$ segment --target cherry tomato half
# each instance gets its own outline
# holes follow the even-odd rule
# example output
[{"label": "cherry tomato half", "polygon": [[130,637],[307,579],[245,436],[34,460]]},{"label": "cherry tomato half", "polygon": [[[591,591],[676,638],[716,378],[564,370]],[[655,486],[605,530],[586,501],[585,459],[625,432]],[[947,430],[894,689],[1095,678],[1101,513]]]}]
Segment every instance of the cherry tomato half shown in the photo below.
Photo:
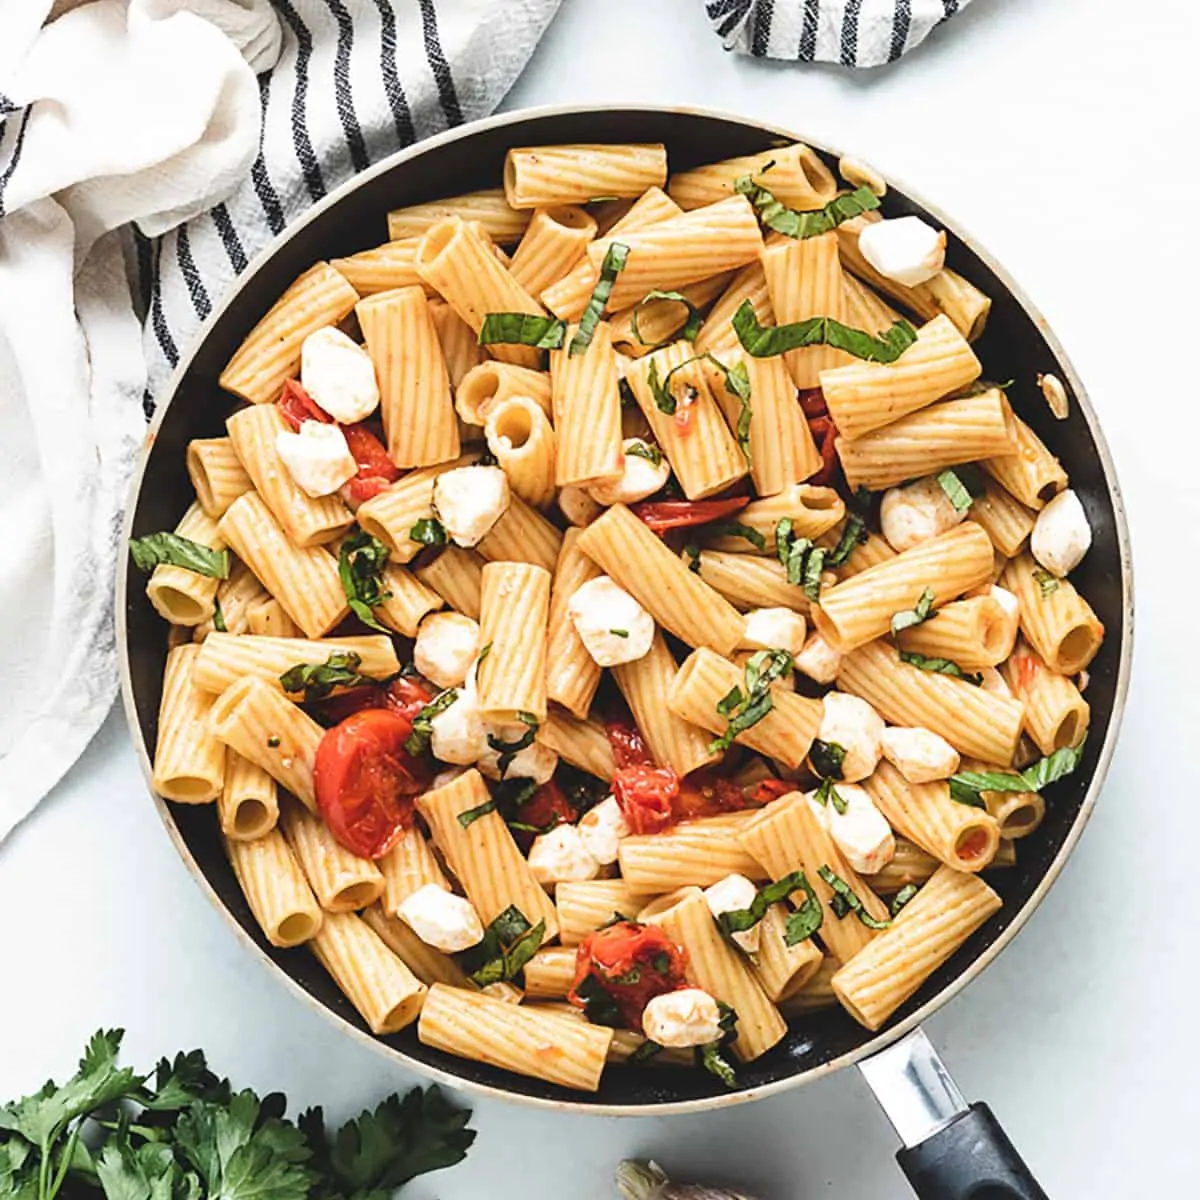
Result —
[{"label": "cherry tomato half", "polygon": [[657,535],[671,529],[696,526],[725,518],[739,511],[749,503],[749,496],[739,496],[725,499],[693,501],[675,500],[644,502],[633,505],[631,511]]},{"label": "cherry tomato half", "polygon": [[606,724],[606,730],[617,768],[639,765],[653,766],[653,758],[640,731],[631,718],[609,720]]},{"label": "cherry tomato half", "polygon": [[407,754],[403,745],[411,730],[411,721],[399,714],[382,708],[368,708],[352,715],[325,733],[318,747],[314,768],[314,785],[320,813],[336,840],[350,851],[364,858],[378,858],[385,854],[413,820],[413,796],[424,790],[428,782],[429,766]]},{"label": "cherry tomato half", "polygon": [[388,709],[404,718],[408,722],[410,733],[414,716],[433,699],[428,689],[417,680],[401,677],[386,685],[379,684],[354,688],[317,702],[310,706],[310,710],[316,719],[328,728],[363,710],[370,709]]},{"label": "cherry tomato half", "polygon": [[298,431],[305,420],[313,420],[323,423],[334,423],[334,418],[319,407],[299,381],[290,378],[284,383],[279,405],[282,414],[294,430]]},{"label": "cherry tomato half", "polygon": [[809,426],[822,458],[822,467],[807,482],[813,486],[834,486],[840,475],[840,463],[836,450],[836,441],[838,430],[830,417],[826,415],[809,419]]},{"label": "cherry tomato half", "polygon": [[341,426],[348,446],[358,466],[358,474],[347,485],[350,500],[357,505],[379,494],[399,478],[401,473],[390,458],[382,441],[367,422]]},{"label": "cherry tomato half", "polygon": [[576,974],[568,999],[578,1007],[586,1007],[584,999],[577,990],[590,975],[615,1003],[625,1024],[631,1029],[640,1030],[642,1014],[647,1003],[655,996],[675,990],[685,985],[685,952],[673,943],[659,927],[627,922],[620,922],[587,936],[577,950]]},{"label": "cherry tomato half", "polygon": [[680,783],[680,794],[672,806],[675,820],[690,820],[720,815],[724,813],[741,811],[754,806],[742,788],[713,768],[704,768],[685,777]]},{"label": "cherry tomato half", "polygon": [[651,834],[661,832],[675,821],[674,806],[680,792],[679,776],[672,768],[643,765],[632,765],[617,769],[611,782],[612,791],[633,834]]}]

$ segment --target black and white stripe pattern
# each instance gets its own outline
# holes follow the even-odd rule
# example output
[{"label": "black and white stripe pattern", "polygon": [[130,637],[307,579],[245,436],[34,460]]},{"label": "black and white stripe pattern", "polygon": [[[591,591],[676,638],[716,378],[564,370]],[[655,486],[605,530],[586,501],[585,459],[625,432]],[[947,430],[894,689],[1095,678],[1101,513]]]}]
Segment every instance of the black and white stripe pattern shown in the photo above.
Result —
[{"label": "black and white stripe pattern", "polygon": [[966,7],[971,0],[705,0],[707,16],[726,47],[748,55],[813,62],[828,62],[854,68],[879,66],[894,61],[925,39],[934,28]]},{"label": "black and white stripe pattern", "polygon": [[[150,377],[143,406],[151,413],[155,396],[197,329],[248,262],[293,218],[350,176],[411,142],[490,112],[513,83],[561,0],[494,1],[467,5],[428,0],[273,0],[284,29],[284,51],[275,69],[259,78],[264,121],[261,150],[244,184],[222,204],[152,244],[136,239],[138,267],[144,272],[145,342]],[[6,161],[3,136],[0,132],[0,165]]]}]

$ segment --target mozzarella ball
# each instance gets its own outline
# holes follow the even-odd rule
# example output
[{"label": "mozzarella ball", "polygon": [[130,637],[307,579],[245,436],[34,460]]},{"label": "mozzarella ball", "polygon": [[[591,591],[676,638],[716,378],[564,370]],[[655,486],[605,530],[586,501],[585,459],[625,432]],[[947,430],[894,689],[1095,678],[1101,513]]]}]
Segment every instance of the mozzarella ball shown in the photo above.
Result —
[{"label": "mozzarella ball", "polygon": [[580,820],[577,827],[587,849],[603,866],[617,862],[620,841],[630,834],[631,830],[615,797],[610,795],[584,815]]},{"label": "mozzarella ball", "polygon": [[314,401],[336,421],[349,424],[365,420],[378,406],[380,397],[374,365],[368,354],[349,337],[332,325],[313,332],[304,340],[301,350],[301,383]]},{"label": "mozzarella ball", "polygon": [[872,775],[882,753],[881,741],[884,730],[883,720],[870,704],[860,698],[835,691],[824,696],[822,720],[818,736],[821,741],[840,745],[845,752],[842,767],[842,779],[850,784]]},{"label": "mozzarella ball", "polygon": [[965,519],[966,514],[958,512],[934,477],[927,477],[901,487],[888,489],[883,496],[880,509],[881,530],[888,543],[899,553],[910,549],[957,526]]},{"label": "mozzarella ball", "polygon": [[686,987],[658,995],[650,999],[643,1012],[642,1019],[643,1033],[651,1041],[668,1048],[686,1048],[705,1045],[717,1041],[721,1036],[719,1007],[716,1000],[706,992],[697,988]]},{"label": "mozzarella ball", "polygon": [[545,886],[552,886],[560,882],[573,882],[593,879],[599,874],[601,865],[586,847],[578,829],[574,825],[562,824],[547,833],[536,837],[528,855],[528,863],[536,879]]},{"label": "mozzarella ball", "polygon": [[452,541],[461,547],[470,548],[486,537],[508,509],[511,499],[507,476],[503,470],[494,466],[469,466],[450,470],[437,477],[433,490],[433,509]]},{"label": "mozzarella ball", "polygon": [[752,610],[747,615],[741,646],[748,649],[761,650],[782,649],[797,657],[805,646],[806,622],[802,615],[786,608],[777,607]]},{"label": "mozzarella ball", "polygon": [[818,683],[827,684],[834,682],[841,669],[843,655],[825,640],[821,634],[814,632],[808,639],[800,652],[794,659],[795,669]]},{"label": "mozzarella ball", "polygon": [[948,778],[959,769],[960,757],[953,747],[941,736],[925,728],[890,727],[885,729],[882,738],[883,754],[909,783],[919,784]]},{"label": "mozzarella ball", "polygon": [[431,750],[435,758],[448,763],[466,766],[474,764],[488,749],[486,738],[487,731],[478,709],[477,699],[473,690],[460,689],[453,703],[431,719]]},{"label": "mozzarella ball", "polygon": [[[479,757],[477,765],[481,773],[494,780],[518,778],[530,779],[539,785],[549,782],[556,769],[559,761],[558,754],[540,742],[535,741],[513,755],[502,775],[499,762],[502,752],[487,743],[485,734],[485,747]],[[511,743],[518,741],[529,732],[529,727],[522,724],[485,727],[496,740]]]},{"label": "mozzarella ball", "polygon": [[939,273],[944,267],[946,240],[945,232],[936,230],[919,217],[905,216],[865,224],[859,235],[858,246],[863,256],[880,274],[912,288],[926,282]]},{"label": "mozzarella ball", "polygon": [[434,883],[423,886],[406,898],[397,909],[398,916],[428,945],[444,953],[456,953],[478,944],[485,934],[480,918],[471,902]]},{"label": "mozzarella ball", "polygon": [[311,420],[302,421],[299,433],[280,431],[275,439],[277,452],[296,484],[309,496],[315,498],[331,495],[357,474],[358,465],[350,451],[344,434],[339,426]]},{"label": "mozzarella ball", "polygon": [[559,508],[570,524],[579,527],[586,527],[602,513],[602,508],[584,488],[573,485],[566,485],[559,490],[557,501]]},{"label": "mozzarella ball", "polygon": [[600,667],[610,667],[638,660],[649,652],[655,632],[655,621],[635,598],[607,576],[602,575],[585,583],[575,591],[568,602],[568,614],[588,653]]},{"label": "mozzarella ball", "polygon": [[1057,495],[1039,513],[1032,532],[1030,544],[1033,557],[1044,568],[1057,577],[1065,577],[1081,562],[1091,545],[1092,531],[1082,504],[1074,490],[1067,489]]},{"label": "mozzarella ball", "polygon": [[424,618],[419,627],[413,650],[413,663],[417,670],[426,678],[442,689],[462,685],[479,652],[479,624],[463,614],[451,612],[435,612]]},{"label": "mozzarella ball", "polygon": [[861,874],[874,874],[888,864],[895,855],[895,839],[890,825],[864,789],[852,784],[834,783],[837,793],[845,807],[846,812],[839,812],[831,796],[824,805],[816,800],[816,792],[808,794],[810,809],[830,835],[852,869]]},{"label": "mozzarella ball", "polygon": [[[639,438],[628,438],[623,441],[624,463],[622,474],[616,478],[599,481],[589,487],[588,491],[592,498],[601,505],[608,506],[618,503],[629,504],[642,500],[660,490],[666,483],[670,475],[670,466],[661,451]],[[658,462],[654,462],[643,454],[632,453],[630,449],[657,452]]]},{"label": "mozzarella ball", "polygon": [[[710,911],[715,918],[723,913],[749,908],[753,903],[757,894],[757,889],[752,881],[740,874],[735,873],[727,876],[704,890],[704,896]],[[732,940],[746,953],[756,953],[760,947],[761,925],[756,923],[751,929],[732,934]]]}]

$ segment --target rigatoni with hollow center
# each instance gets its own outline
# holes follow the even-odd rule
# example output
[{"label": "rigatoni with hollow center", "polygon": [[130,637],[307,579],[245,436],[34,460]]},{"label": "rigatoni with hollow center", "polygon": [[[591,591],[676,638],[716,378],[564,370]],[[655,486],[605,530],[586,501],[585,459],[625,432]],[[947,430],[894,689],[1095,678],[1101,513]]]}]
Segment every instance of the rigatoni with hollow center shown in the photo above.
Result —
[{"label": "rigatoni with hollow center", "polygon": [[749,175],[754,183],[770,190],[777,200],[791,208],[804,211],[821,208],[836,196],[839,187],[833,174],[816,152],[802,142],[752,155],[732,158],[671,174],[667,185],[669,194],[685,211],[698,208],[734,194],[739,179]]},{"label": "rigatoni with hollow center", "polygon": [[768,998],[777,1003],[782,999],[803,989],[819,969],[824,957],[821,951],[810,937],[789,946],[785,937],[789,911],[782,903],[769,906],[760,923],[759,946],[752,960],[753,969]]},{"label": "rigatoni with hollow center", "polygon": [[636,895],[622,878],[573,882],[565,881],[557,885],[555,895],[560,931],[560,941],[565,946],[576,946],[589,935],[616,918],[632,921],[645,902],[645,897]]},{"label": "rigatoni with hollow center", "polygon": [[1028,553],[1010,562],[1000,578],[1000,585],[1017,596],[1020,603],[1020,630],[1052,671],[1065,675],[1074,675],[1088,666],[1100,648],[1104,635],[1104,627],[1092,608],[1068,579],[1055,579],[1039,568]]},{"label": "rigatoni with hollow center", "polygon": [[[764,539],[763,554],[772,555],[776,552],[776,535],[779,522],[786,518],[791,522],[791,532],[796,537],[805,537],[815,540],[839,524],[845,516],[846,506],[834,488],[795,483],[775,494],[753,500],[730,519],[755,531]],[[749,543],[744,537],[725,534],[708,540],[710,549],[735,553],[747,552]]]},{"label": "rigatoni with hollow center", "polygon": [[611,781],[616,769],[614,756],[605,726],[598,720],[580,719],[552,706],[535,739],[557,754],[567,763],[603,781]]},{"label": "rigatoni with hollow center", "polygon": [[574,527],[566,531],[554,573],[548,621],[547,654],[547,693],[550,700],[562,705],[578,718],[586,718],[600,682],[602,671],[583,644],[569,613],[570,600],[579,587],[603,573],[579,547],[580,530]]},{"label": "rigatoni with hollow center", "polygon": [[711,354],[723,361],[732,352],[742,352],[741,343],[732,324],[733,317],[743,304],[749,301],[760,324],[771,325],[775,321],[764,271],[761,261],[756,260],[738,272],[717,301],[704,321],[695,340],[695,351],[701,354]]},{"label": "rigatoni with hollow center", "polygon": [[621,839],[619,853],[621,877],[632,893],[648,897],[671,892],[682,887],[708,887],[731,874],[742,874],[753,880],[762,880],[768,877],[763,865],[742,845],[739,835],[751,818],[751,814],[737,814],[738,819],[709,818],[677,824],[664,832],[648,835],[631,835]]},{"label": "rigatoni with hollow center", "polygon": [[360,660],[354,670],[362,675],[381,680],[395,676],[401,670],[393,641],[385,634],[323,639],[281,638],[214,632],[207,637],[196,659],[194,678],[197,685],[206,691],[220,694],[243,678],[253,676],[262,680],[276,690],[284,690],[280,677],[293,667],[303,664],[325,664],[332,654],[357,654]]},{"label": "rigatoni with hollow center", "polygon": [[564,277],[585,255],[588,243],[597,235],[596,219],[579,206],[559,205],[536,209],[509,266],[513,276],[530,295],[535,296]]},{"label": "rigatoni with hollow center", "polygon": [[525,396],[533,400],[549,417],[553,412],[551,403],[552,387],[549,373],[493,361],[484,361],[472,368],[456,388],[455,403],[460,418],[468,423],[483,426],[491,407],[515,396]]},{"label": "rigatoni with hollow center", "polygon": [[263,837],[277,825],[279,811],[278,787],[273,778],[262,768],[231,749],[226,748],[223,789],[217,799],[218,820],[223,834],[232,841],[247,841]]},{"label": "rigatoni with hollow center", "polygon": [[641,357],[666,343],[683,328],[689,316],[688,303],[695,309],[704,309],[727,288],[733,277],[733,272],[726,272],[678,289],[678,293],[686,299],[687,303],[671,299],[657,299],[643,301],[613,314],[610,320],[613,342],[631,357]]},{"label": "rigatoni with hollow center", "polygon": [[577,956],[574,947],[555,946],[544,947],[536,952],[524,967],[525,989],[527,996],[534,998],[557,999],[566,997],[573,985]]},{"label": "rigatoni with hollow center", "polygon": [[788,581],[786,567],[776,559],[743,553],[730,553],[713,550],[702,550],[697,561],[699,577],[738,609],[747,610],[763,607],[784,607],[807,616],[811,609],[811,603],[802,587]]},{"label": "rigatoni with hollow center", "polygon": [[[1005,841],[1010,842],[1029,836],[1041,825],[1045,815],[1045,801],[1039,792],[982,790],[979,794],[987,811],[998,823],[1001,842],[997,849],[997,857],[1001,854]],[[996,772],[1002,774],[1011,773],[1011,768],[989,764],[973,759],[966,759],[960,769],[965,772]],[[1002,865],[996,863],[994,857],[992,865]]]},{"label": "rigatoni with hollow center", "polygon": [[619,477],[623,469],[622,422],[619,374],[609,325],[602,321],[596,325],[589,343],[582,353],[572,353],[570,348],[578,332],[578,326],[570,325],[566,332],[563,348],[551,354],[552,399],[555,429],[559,441],[554,480],[557,486],[578,486]]},{"label": "rigatoni with hollow center", "polygon": [[891,861],[878,872],[864,877],[878,896],[893,895],[909,885],[920,885],[927,881],[941,865],[939,860],[906,838],[896,837],[895,842],[895,852]]},{"label": "rigatoni with hollow center", "polygon": [[393,240],[424,236],[433,227],[452,217],[478,224],[497,245],[510,245],[518,242],[529,222],[532,213],[514,209],[507,203],[503,188],[492,188],[434,201],[411,205],[389,211],[388,216],[389,237]]},{"label": "rigatoni with hollow center", "polygon": [[219,386],[254,404],[267,404],[277,399],[285,381],[299,372],[303,340],[319,329],[339,323],[352,311],[360,296],[346,279],[327,262],[318,262],[301,275],[283,294],[247,336],[219,376]]},{"label": "rigatoni with hollow center", "polygon": [[970,510],[971,519],[984,528],[997,550],[1007,558],[1014,558],[1021,554],[1028,545],[1037,514],[1022,504],[994,479],[985,478],[983,495],[975,499]]},{"label": "rigatoni with hollow center", "polygon": [[553,573],[558,558],[563,536],[559,529],[537,510],[526,503],[517,495],[512,495],[508,509],[485,538],[476,547],[478,554],[490,562],[520,562],[540,567],[548,573]]},{"label": "rigatoni with hollow center", "polygon": [[485,436],[489,450],[507,476],[511,490],[534,507],[546,508],[555,498],[555,468],[557,451],[555,431],[541,407],[529,397],[513,396],[492,406],[485,422]]},{"label": "rigatoni with hollow center", "polygon": [[253,483],[242,464],[230,438],[222,437],[189,440],[186,456],[187,471],[199,504],[210,517],[216,521],[239,496],[253,488]]},{"label": "rigatoni with hollow center", "polygon": [[445,357],[423,288],[412,286],[373,295],[355,306],[368,353],[375,367],[380,393],[379,415],[383,423],[389,459],[400,468],[428,466],[457,458],[460,452],[459,432]]},{"label": "rigatoni with hollow center", "polygon": [[[216,598],[221,579],[167,563],[155,565],[146,588],[147,598],[161,617],[172,624],[191,627],[201,625],[214,615]],[[174,531],[176,535],[215,551],[224,550],[225,544],[216,521],[195,501],[187,510]]]},{"label": "rigatoni with hollow center", "polygon": [[632,144],[576,144],[510,148],[507,153],[504,168],[504,184],[506,199],[513,208],[524,209],[570,204],[584,204],[602,197],[631,198],[641,196],[647,189],[664,185],[667,178],[667,150],[662,143]]},{"label": "rigatoni with hollow center", "polygon": [[209,718],[214,698],[195,684],[194,669],[201,647],[185,643],[170,650],[167,656],[158,715],[152,784],[156,792],[166,799],[182,803],[208,803],[218,798],[224,782],[226,754],[224,744],[210,732]]},{"label": "rigatoni with hollow center", "polygon": [[281,827],[322,908],[330,912],[357,911],[377,901],[385,889],[383,876],[373,861],[353,853],[339,843],[322,820],[293,799],[284,797],[281,807]]},{"label": "rigatoni with hollow center", "polygon": [[439,595],[448,608],[479,621],[483,561],[475,552],[448,544],[433,560],[415,569],[416,578]]},{"label": "rigatoni with hollow center", "polygon": [[378,621],[406,637],[415,638],[422,620],[427,615],[444,607],[442,597],[407,568],[397,563],[388,563],[382,574],[384,599],[373,611]]},{"label": "rigatoni with hollow center", "polygon": [[512,562],[495,562],[483,568],[480,631],[481,660],[477,673],[478,703],[481,714],[490,722],[515,721],[523,714],[532,716],[539,723],[545,719],[547,710],[547,630],[551,584],[550,574],[538,566]]},{"label": "rigatoni with hollow center", "polygon": [[1078,745],[1086,735],[1090,722],[1090,706],[1075,683],[1067,677],[1051,670],[1040,656],[1026,643],[1021,642],[1002,669],[1002,673],[1015,698],[1024,705],[1024,727],[1043,755],[1051,755],[1057,750]]},{"label": "rigatoni with hollow center", "polygon": [[391,241],[344,258],[330,260],[330,265],[340,272],[362,297],[412,286],[426,287],[416,267],[416,260],[420,237],[413,236]]},{"label": "rigatoni with hollow center", "polygon": [[251,911],[267,939],[272,945],[283,948],[293,947],[311,940],[322,927],[324,915],[301,869],[281,832],[273,828],[255,840],[236,840],[225,836],[223,844],[231,866]]},{"label": "rigatoni with hollow center", "polygon": [[303,632],[290,617],[278,600],[264,593],[246,608],[246,632],[255,636],[286,638],[303,638]]},{"label": "rigatoni with hollow center", "polygon": [[995,666],[1005,660],[1012,651],[1015,629],[1003,605],[991,595],[981,595],[949,603],[943,607],[929,620],[901,632],[897,640],[901,650],[936,659],[946,659],[968,671]]},{"label": "rigatoni with hollow center", "polygon": [[1068,485],[1068,476],[1058,459],[1053,455],[1034,431],[1019,417],[1011,416],[1010,429],[1016,446],[1011,451],[984,459],[981,464],[984,470],[1021,503],[1031,509],[1039,510]]}]

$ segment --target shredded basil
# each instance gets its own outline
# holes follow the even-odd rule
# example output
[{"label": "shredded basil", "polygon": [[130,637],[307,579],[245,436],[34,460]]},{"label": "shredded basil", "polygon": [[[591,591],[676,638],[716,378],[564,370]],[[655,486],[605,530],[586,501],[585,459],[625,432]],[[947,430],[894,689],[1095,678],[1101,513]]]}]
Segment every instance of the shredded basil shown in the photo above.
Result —
[{"label": "shredded basil", "polygon": [[469,978],[479,987],[512,980],[519,976],[523,968],[541,945],[546,929],[544,920],[532,926],[522,912],[514,906],[510,906],[496,917],[487,928],[481,942],[464,953],[464,960],[469,970]]},{"label": "shredded basil", "polygon": [[869,537],[865,522],[862,517],[851,513],[846,522],[836,547],[825,560],[830,567],[840,566],[845,562],[859,545],[865,543]]},{"label": "shredded basil", "polygon": [[976,468],[961,466],[955,469],[945,469],[937,474],[936,481],[958,514],[967,513],[974,501],[983,495],[985,490],[981,475]]},{"label": "shredded basil", "polygon": [[793,669],[793,658],[787,651],[775,649],[755,652],[746,663],[744,669],[745,692],[737,685],[719,701],[717,707],[718,713],[729,721],[726,732],[711,742],[709,748],[712,753],[723,752],[733,744],[735,738],[762,720],[775,707],[769,688],[776,681],[787,677]]},{"label": "shredded basil", "polygon": [[492,644],[490,641],[482,647],[476,660],[477,666],[483,662],[491,652]]},{"label": "shredded basil", "polygon": [[741,538],[747,541],[759,551],[764,552],[766,548],[766,541],[761,532],[753,527],[733,521],[721,521],[713,523],[706,527],[706,532],[711,538],[724,537]]},{"label": "shredded basil", "polygon": [[810,748],[808,758],[814,772],[824,779],[839,780],[843,778],[843,767],[847,750],[837,742],[827,742],[818,738],[814,740]]},{"label": "shredded basil", "polygon": [[784,901],[795,891],[800,889],[805,878],[802,871],[795,871],[772,883],[759,888],[750,907],[722,912],[716,918],[718,926],[727,937],[752,929],[763,919],[771,905]]},{"label": "shredded basil", "polygon": [[890,906],[890,911],[893,918],[915,897],[919,890],[916,884],[910,883],[901,888],[892,899]]},{"label": "shredded basil", "polygon": [[224,633],[228,631],[227,627],[219,601],[214,601],[214,605],[213,624],[216,631]]},{"label": "shredded basil", "polygon": [[928,657],[914,652],[900,651],[900,661],[932,673],[939,673],[963,679],[968,682],[977,685],[982,684],[983,674],[968,674],[957,664],[948,659],[936,657]]},{"label": "shredded basil", "polygon": [[1060,585],[1059,580],[1049,572],[1040,567],[1035,567],[1032,573],[1035,580],[1038,584],[1043,598],[1047,598],[1055,593]]},{"label": "shredded basil", "polygon": [[699,574],[701,569],[701,551],[699,545],[693,542],[688,542],[683,548],[683,554],[688,560],[688,568],[691,572]]},{"label": "shredded basil", "polygon": [[808,538],[794,535],[792,518],[782,518],[776,526],[776,552],[779,560],[786,567],[788,584],[802,586],[807,597],[814,602],[820,599],[821,576],[825,563],[827,551],[817,546]]},{"label": "shredded basil", "polygon": [[526,731],[517,739],[511,742],[506,742],[492,734],[488,734],[487,739],[488,746],[499,753],[498,768],[502,780],[511,764],[518,753],[532,745],[539,727],[539,721],[536,715],[521,710],[517,715],[519,721],[527,726]]},{"label": "shredded basil", "polygon": [[635,306],[631,315],[631,330],[636,341],[642,345],[650,345],[641,335],[638,325],[638,314],[644,306],[657,301],[676,302],[684,305],[687,311],[687,318],[678,336],[689,342],[693,341],[699,332],[703,319],[701,312],[680,291],[667,291],[656,289],[651,291]]},{"label": "shredded basil", "polygon": [[134,563],[140,570],[149,571],[159,565],[177,566],[203,576],[220,579],[228,579],[232,557],[227,549],[215,550],[172,532],[164,531],[130,539],[129,547]]},{"label": "shredded basil", "polygon": [[293,666],[279,676],[279,682],[284,691],[289,694],[303,693],[305,703],[323,700],[337,687],[349,688],[373,684],[379,681],[360,674],[357,670],[362,660],[358,653],[346,651],[331,652],[324,664],[304,663]]},{"label": "shredded basil", "polygon": [[404,747],[409,755],[417,756],[425,752],[429,747],[432,736],[432,720],[451,706],[458,698],[458,690],[451,688],[443,692],[422,708],[413,719],[412,730],[405,742]]},{"label": "shredded basil", "polygon": [[767,189],[756,183],[750,174],[735,180],[735,190],[748,198],[756,209],[763,224],[775,231],[795,239],[805,239],[829,232],[846,221],[879,208],[880,200],[867,186],[861,186],[853,191],[836,197],[819,210],[802,212],[788,208]]},{"label": "shredded basil", "polygon": [[514,312],[488,313],[484,319],[478,335],[479,345],[502,344],[518,344],[540,349],[560,349],[565,339],[567,323],[561,319],[534,314]]},{"label": "shredded basil", "polygon": [[483,803],[458,815],[458,821],[463,828],[468,828],[477,820],[497,809],[497,802],[493,797]]},{"label": "shredded basil", "polygon": [[831,802],[838,815],[844,815],[848,810],[848,804],[835,787],[833,777],[826,775],[822,780],[820,785],[815,794],[814,799],[823,805]]},{"label": "shredded basil", "polygon": [[372,610],[391,597],[391,592],[384,589],[382,575],[388,560],[388,548],[379,540],[362,529],[358,530],[343,541],[339,554],[338,572],[344,594],[352,611],[363,623],[384,633],[391,633],[389,629],[378,621]]},{"label": "shredded basil", "polygon": [[647,1039],[625,1059],[626,1063],[634,1064],[647,1061],[665,1049],[662,1045]]},{"label": "shredded basil", "polygon": [[624,1021],[619,1007],[594,973],[588,973],[573,989],[574,995],[582,1001],[585,1015],[590,1023],[613,1028],[623,1028]]},{"label": "shredded basil", "polygon": [[895,613],[891,619],[891,631],[894,636],[906,629],[914,627],[930,619],[933,614],[933,605],[935,598],[935,594],[932,588],[927,587],[923,591],[914,608]]},{"label": "shredded basil", "polygon": [[817,873],[833,891],[834,895],[829,905],[839,920],[852,911],[865,927],[876,930],[887,929],[891,924],[890,920],[881,921],[873,917],[865,908],[861,900],[845,880],[832,871],[826,864],[817,868]]},{"label": "shredded basil", "polygon": [[448,536],[445,528],[439,520],[431,517],[419,519],[412,527],[409,537],[413,541],[426,546],[435,547],[444,547],[448,541]]},{"label": "shredded basil", "polygon": [[626,639],[629,637],[629,631],[621,629],[610,629],[609,632],[611,635]]},{"label": "shredded basil", "polygon": [[633,441],[625,450],[625,454],[645,459],[655,466],[659,466],[663,459],[662,451],[657,445],[638,439]]},{"label": "shredded basil", "polygon": [[916,340],[917,332],[907,321],[898,320],[879,337],[845,325],[829,317],[817,317],[781,326],[764,326],[759,323],[752,303],[747,299],[739,309],[731,322],[742,346],[753,357],[771,357],[809,346],[826,345],[839,349],[866,361],[889,363],[896,361]]},{"label": "shredded basil", "polygon": [[606,251],[595,287],[579,322],[578,329],[569,346],[569,357],[584,353],[589,345],[607,304],[617,277],[624,268],[630,252],[629,247],[623,243],[612,242]]},{"label": "shredded basil", "polygon": [[801,879],[799,887],[805,894],[805,901],[788,917],[785,927],[784,941],[787,946],[793,946],[810,937],[819,930],[823,922],[823,909],[812,887],[803,872],[799,872]]},{"label": "shredded basil", "polygon": [[988,790],[1001,793],[1022,792],[1036,792],[1074,772],[1080,763],[1086,742],[1086,738],[1078,747],[1059,749],[1018,773],[998,771],[962,772],[949,778],[950,795],[955,801],[974,807],[985,807],[980,793]]},{"label": "shredded basil", "polygon": [[721,1036],[715,1041],[697,1048],[696,1055],[699,1064],[722,1081],[729,1088],[737,1088],[737,1078],[734,1068],[722,1053],[723,1049],[735,1040],[738,1017],[735,1010],[722,1002],[718,1002],[721,1018],[720,1022]]}]

